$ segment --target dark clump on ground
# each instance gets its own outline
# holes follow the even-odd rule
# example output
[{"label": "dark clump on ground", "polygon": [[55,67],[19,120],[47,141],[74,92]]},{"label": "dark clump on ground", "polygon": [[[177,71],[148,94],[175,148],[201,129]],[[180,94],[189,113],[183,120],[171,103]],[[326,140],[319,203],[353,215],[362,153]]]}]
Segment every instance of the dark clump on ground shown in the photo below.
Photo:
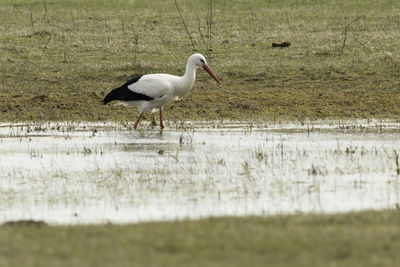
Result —
[{"label": "dark clump on ground", "polygon": [[284,41],[286,42],[278,43],[272,43],[272,47],[279,47],[281,48],[288,47],[292,44],[290,42]]}]

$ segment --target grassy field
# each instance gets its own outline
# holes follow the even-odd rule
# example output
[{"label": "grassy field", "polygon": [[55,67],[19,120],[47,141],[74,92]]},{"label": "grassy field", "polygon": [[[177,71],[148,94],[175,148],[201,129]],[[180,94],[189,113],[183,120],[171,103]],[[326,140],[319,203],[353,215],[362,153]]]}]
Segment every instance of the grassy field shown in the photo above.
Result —
[{"label": "grassy field", "polygon": [[[119,106],[102,106],[100,102],[107,92],[125,82],[127,78],[135,74],[164,72],[182,75],[188,56],[195,52],[204,53],[214,71],[223,83],[220,87],[200,69],[196,86],[182,101],[166,105],[166,120],[199,119],[258,119],[262,120],[291,119],[298,120],[332,118],[400,118],[400,46],[400,3],[395,0],[373,1],[340,0],[334,1],[275,1],[214,1],[211,13],[205,1],[177,1],[193,42],[192,46],[173,1],[105,1],[101,0],[77,1],[64,1],[2,0],[0,7],[0,121],[51,120],[103,120],[130,121],[136,119],[137,111]],[[272,42],[291,41],[289,48],[272,48]]]},{"label": "grassy field", "polygon": [[74,266],[245,266],[398,266],[400,262],[400,229],[398,223],[400,219],[400,211],[385,211],[383,212],[366,212],[341,215],[310,215],[280,216],[269,218],[250,217],[246,218],[225,218],[165,223],[146,223],[125,226],[113,225],[62,227],[53,227],[37,224],[8,224],[0,227],[0,266],[39,266],[43,267]]},{"label": "grassy field", "polygon": [[[166,105],[165,120],[208,120],[221,119],[244,120],[296,120],[370,118],[400,119],[400,2],[396,0],[302,0],[214,1],[212,11],[207,7],[207,1],[177,1],[192,38],[191,42],[173,1],[118,0],[114,1],[96,0],[79,1],[73,0],[1,0],[0,8],[0,121],[114,121],[129,122],[136,119],[137,110],[114,105],[102,106],[101,101],[106,94],[135,74],[164,72],[179,75],[183,74],[187,58],[194,52],[203,53],[223,85],[219,86],[201,69],[193,90],[180,101]],[[8,224],[0,226],[0,266],[396,266],[400,265],[399,211],[383,211],[328,215],[298,215],[294,216],[227,218],[165,223],[144,223],[135,225],[53,226],[30,224]],[[292,42],[289,48],[272,48],[272,42]]]}]

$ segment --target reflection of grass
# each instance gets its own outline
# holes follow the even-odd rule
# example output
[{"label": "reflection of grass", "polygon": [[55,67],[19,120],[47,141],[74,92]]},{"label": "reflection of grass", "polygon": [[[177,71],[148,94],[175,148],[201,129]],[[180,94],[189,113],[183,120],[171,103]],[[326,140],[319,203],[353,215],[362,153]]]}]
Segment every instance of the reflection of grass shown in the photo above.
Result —
[{"label": "reflection of grass", "polygon": [[399,155],[397,151],[396,150],[392,151],[394,152],[395,160],[396,167],[396,171],[397,175],[400,175],[400,166]]},{"label": "reflection of grass", "polygon": [[396,211],[387,211],[383,212],[368,212],[333,215],[309,215],[281,216],[262,218],[249,217],[239,218],[221,218],[192,221],[153,223],[145,223],[134,225],[109,225],[67,227],[63,226],[53,227],[35,223],[8,224],[0,227],[0,242],[1,266],[30,266],[34,262],[39,266],[198,266],[397,266],[400,259],[400,229],[398,225],[400,213]]},{"label": "reflection of grass", "polygon": [[[200,119],[288,119],[362,117],[399,117],[400,112],[398,87],[399,59],[399,8],[395,1],[354,1],[340,0],[328,3],[319,1],[257,1],[247,2],[234,0],[227,4],[223,1],[215,1],[212,6],[212,26],[202,21],[202,32],[207,35],[207,48],[212,48],[212,59],[209,63],[223,83],[222,87],[218,86],[201,70],[195,88],[183,100],[166,106],[167,120]],[[55,0],[48,4],[25,0],[2,0],[0,4],[2,18],[0,22],[0,120],[107,120],[130,121],[135,118],[137,111],[119,106],[102,106],[100,101],[108,91],[126,81],[129,76],[140,73],[168,72],[182,75],[187,57],[194,51],[177,12],[173,1],[135,1],[134,7],[130,1],[89,1],[81,2]],[[179,1],[180,8],[199,53],[207,54],[199,29],[198,18],[202,19],[207,11],[206,1]],[[285,49],[272,49],[271,42],[291,41],[292,45]],[[346,44],[343,50],[343,30],[346,30]],[[344,24],[343,16],[352,25]]]}]

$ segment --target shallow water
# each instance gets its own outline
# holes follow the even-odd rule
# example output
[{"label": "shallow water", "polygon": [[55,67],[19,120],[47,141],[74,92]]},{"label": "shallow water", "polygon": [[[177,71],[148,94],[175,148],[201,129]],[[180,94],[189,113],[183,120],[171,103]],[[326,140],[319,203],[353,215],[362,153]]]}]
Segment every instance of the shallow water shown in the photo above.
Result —
[{"label": "shallow water", "polygon": [[400,153],[400,123],[387,121],[358,121],[344,122],[334,121],[330,122],[263,124],[256,124],[249,122],[207,122],[171,124],[162,132],[145,124],[136,133],[129,127],[114,123],[90,123],[0,124],[0,223],[13,220],[32,219],[58,224],[93,223],[113,222],[117,223],[233,215],[265,215],[307,212],[329,213],[368,209],[394,209],[400,202],[400,177],[397,173],[396,153]]}]

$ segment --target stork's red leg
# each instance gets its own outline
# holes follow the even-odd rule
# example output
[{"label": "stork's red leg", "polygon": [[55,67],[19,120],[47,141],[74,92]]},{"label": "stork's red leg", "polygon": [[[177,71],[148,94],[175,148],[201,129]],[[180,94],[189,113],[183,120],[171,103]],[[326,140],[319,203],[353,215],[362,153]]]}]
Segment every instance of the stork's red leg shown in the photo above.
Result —
[{"label": "stork's red leg", "polygon": [[134,129],[136,130],[140,120],[141,120],[142,117],[144,113],[142,111],[139,115],[138,119],[137,120],[134,125]]},{"label": "stork's red leg", "polygon": [[162,108],[160,108],[160,128],[163,129],[164,128],[163,117],[162,112]]}]

